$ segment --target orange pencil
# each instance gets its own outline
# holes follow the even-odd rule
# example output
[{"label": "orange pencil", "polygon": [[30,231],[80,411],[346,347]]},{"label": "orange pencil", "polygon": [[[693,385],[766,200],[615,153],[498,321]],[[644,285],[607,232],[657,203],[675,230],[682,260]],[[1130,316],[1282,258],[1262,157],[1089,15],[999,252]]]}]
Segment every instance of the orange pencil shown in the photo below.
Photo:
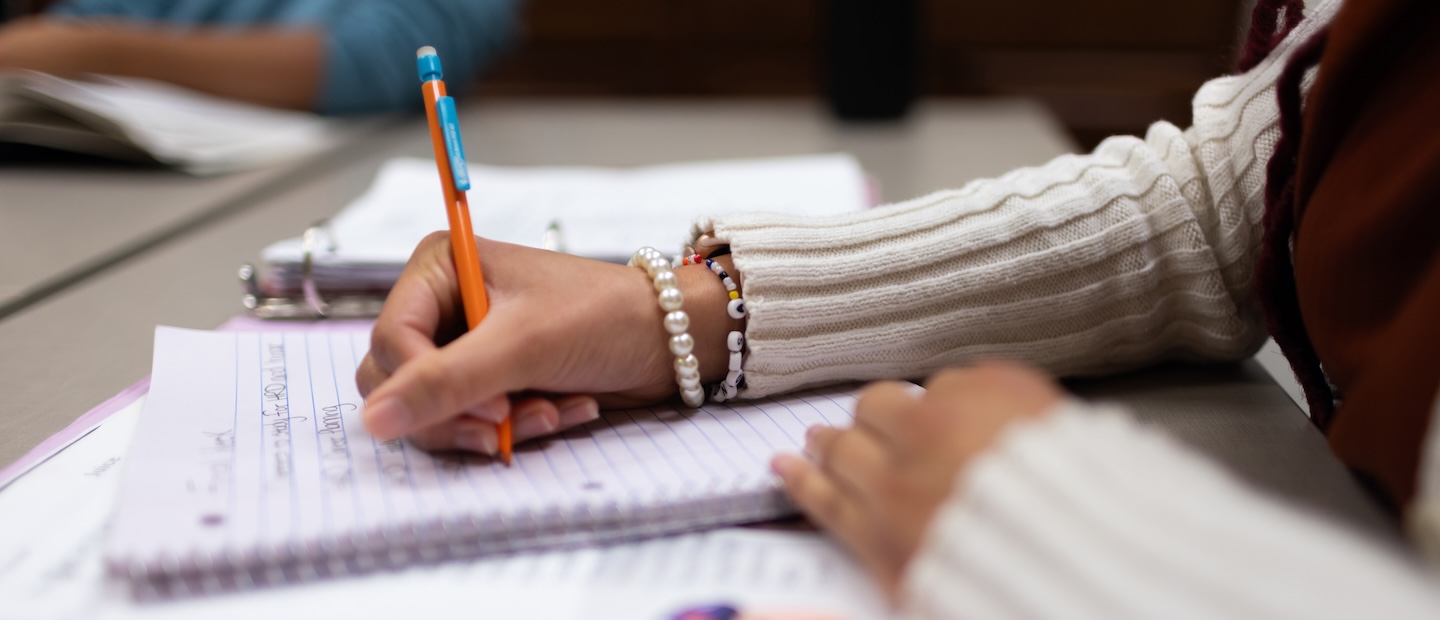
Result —
[{"label": "orange pencil", "polygon": [[[417,50],[417,62],[436,161],[448,216],[451,242],[468,329],[474,330],[488,312],[488,301],[484,285],[483,274],[472,229],[466,193],[470,186],[469,177],[459,130],[456,110],[453,99],[447,95],[439,58],[434,47],[426,46]],[[510,464],[512,456],[512,425],[508,417],[498,426],[498,445],[501,458],[506,465]]]}]

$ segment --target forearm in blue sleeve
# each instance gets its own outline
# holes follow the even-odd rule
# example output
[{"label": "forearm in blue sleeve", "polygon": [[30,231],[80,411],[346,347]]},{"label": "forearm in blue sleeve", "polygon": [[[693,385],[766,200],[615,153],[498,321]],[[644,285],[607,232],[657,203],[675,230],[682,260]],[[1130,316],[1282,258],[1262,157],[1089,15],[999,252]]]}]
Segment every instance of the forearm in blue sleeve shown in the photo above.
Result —
[{"label": "forearm in blue sleeve", "polygon": [[494,56],[515,31],[518,0],[351,0],[346,10],[327,26],[325,70],[317,110],[329,114],[346,114],[414,109],[421,104],[415,65],[415,51],[423,45],[435,46],[442,59],[448,85],[457,90],[463,89],[476,76],[482,64]]}]

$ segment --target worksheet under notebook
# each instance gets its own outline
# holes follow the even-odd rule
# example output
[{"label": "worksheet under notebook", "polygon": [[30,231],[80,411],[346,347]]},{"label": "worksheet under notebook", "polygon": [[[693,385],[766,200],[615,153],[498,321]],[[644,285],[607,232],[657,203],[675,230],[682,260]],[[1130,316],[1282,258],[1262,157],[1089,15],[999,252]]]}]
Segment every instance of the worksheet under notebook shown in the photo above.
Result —
[{"label": "worksheet under notebook", "polygon": [[361,421],[363,402],[353,382],[354,370],[369,346],[366,332],[206,332],[158,327],[151,390],[125,471],[120,501],[106,553],[109,570],[142,581],[221,577],[239,582],[284,581],[303,573],[342,574],[430,559],[628,539],[775,517],[790,512],[767,465],[773,453],[801,448],[805,429],[812,424],[846,424],[850,419],[855,395],[847,390],[820,390],[760,401],[713,404],[699,410],[678,410],[665,406],[606,413],[600,420],[553,438],[518,446],[512,468],[484,458],[424,453],[402,440],[382,442],[365,433]]}]

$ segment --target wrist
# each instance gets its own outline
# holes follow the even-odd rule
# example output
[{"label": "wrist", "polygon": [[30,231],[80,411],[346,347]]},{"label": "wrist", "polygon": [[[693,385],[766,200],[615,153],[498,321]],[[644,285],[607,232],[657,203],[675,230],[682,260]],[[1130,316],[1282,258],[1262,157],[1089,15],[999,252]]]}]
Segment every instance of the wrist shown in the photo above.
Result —
[{"label": "wrist", "polygon": [[[719,278],[703,264],[684,266],[676,270],[681,290],[685,297],[685,308],[690,317],[690,332],[695,341],[694,353],[698,359],[703,383],[709,385],[722,381],[729,371],[729,351],[727,347],[727,337],[731,331],[745,331],[745,320],[732,318],[726,309],[730,300],[727,290]],[[715,260],[729,273],[734,273],[733,264],[728,255]]]}]

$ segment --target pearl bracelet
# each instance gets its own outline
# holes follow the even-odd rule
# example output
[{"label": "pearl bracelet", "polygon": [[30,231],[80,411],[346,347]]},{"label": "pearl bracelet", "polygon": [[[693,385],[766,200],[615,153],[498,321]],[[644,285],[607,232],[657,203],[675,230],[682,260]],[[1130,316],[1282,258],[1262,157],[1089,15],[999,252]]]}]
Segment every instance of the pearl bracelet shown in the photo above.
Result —
[{"label": "pearl bracelet", "polygon": [[666,313],[663,320],[664,329],[670,334],[668,345],[670,350],[675,356],[674,369],[682,400],[688,407],[700,407],[704,402],[704,392],[700,384],[699,363],[693,352],[695,342],[688,330],[690,320],[688,314],[682,310],[684,298],[678,286],[678,280],[669,261],[658,250],[647,246],[636,251],[627,264],[644,270],[651,279],[658,296],[658,304]]},{"label": "pearl bracelet", "polygon": [[[745,340],[743,333],[737,330],[729,333],[727,339],[727,348],[729,352],[728,372],[724,381],[713,388],[710,397],[713,402],[723,402],[736,396],[744,380],[742,365]],[[704,259],[704,264],[720,278],[727,291],[727,314],[734,319],[744,319],[747,313],[744,301],[741,297],[736,284],[719,263],[709,259]],[[695,255],[696,263],[700,256]]]}]

